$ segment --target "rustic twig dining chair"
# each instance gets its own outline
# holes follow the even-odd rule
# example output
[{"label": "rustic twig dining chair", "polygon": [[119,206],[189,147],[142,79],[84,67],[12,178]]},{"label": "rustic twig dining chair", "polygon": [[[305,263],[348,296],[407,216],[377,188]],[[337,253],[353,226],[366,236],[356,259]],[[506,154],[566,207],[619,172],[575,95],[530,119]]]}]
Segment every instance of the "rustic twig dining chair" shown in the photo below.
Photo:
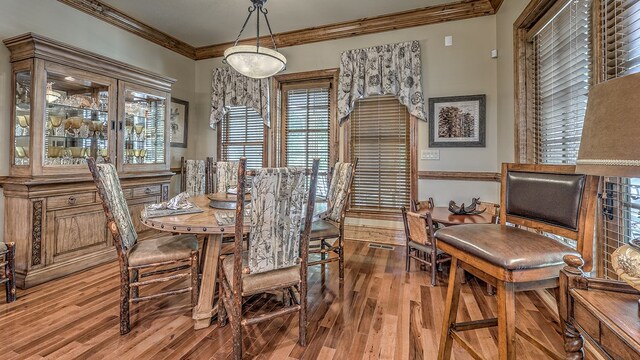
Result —
[{"label": "rustic twig dining chair", "polygon": [[[250,230],[248,251],[243,251],[244,195],[246,176],[246,159],[241,157],[238,172],[238,195],[236,209],[234,255],[220,257],[219,273],[220,293],[218,320],[220,326],[225,326],[228,316],[232,327],[234,355],[235,359],[242,359],[242,326],[255,324],[295,312],[299,312],[299,344],[306,347],[307,303],[307,265],[309,236],[314,209],[319,159],[314,160],[312,170],[308,194],[305,194],[306,180],[306,169],[288,168],[264,168],[256,171],[251,192]],[[286,300],[283,307],[269,313],[248,317],[242,306],[244,297],[273,290],[284,290],[293,301],[293,305]],[[299,291],[299,300],[295,297],[294,288]]]},{"label": "rustic twig dining chair", "polygon": [[[515,348],[516,333],[520,335],[546,354],[554,358],[560,358],[531,336],[516,328],[515,321],[515,292],[529,290],[554,288],[558,297],[559,273],[564,266],[563,255],[581,255],[586,262],[585,269],[590,272],[592,264],[592,252],[596,203],[597,177],[575,174],[575,166],[560,165],[503,164],[499,224],[475,224],[447,227],[435,232],[439,248],[452,255],[449,283],[438,355],[438,359],[450,359],[453,341],[457,342],[475,358],[480,357],[467,342],[459,335],[460,331],[472,330],[498,326],[498,348],[499,360],[516,359]],[[463,270],[485,281],[497,289],[497,318],[456,323],[461,286],[461,276]],[[547,235],[552,234],[575,241],[576,249]]]},{"label": "rustic twig dining chair", "polygon": [[12,242],[6,243],[0,241],[0,268],[4,270],[0,277],[0,284],[4,283],[6,292],[6,302],[9,303],[15,301],[16,297],[15,270],[15,243]]},{"label": "rustic twig dining chair", "polygon": [[212,157],[208,157],[204,160],[192,160],[181,157],[181,175],[180,192],[188,192],[190,196],[204,195],[213,192],[213,178],[214,162]]},{"label": "rustic twig dining chair", "polygon": [[[327,193],[327,209],[324,213],[320,214],[319,219],[313,222],[310,237],[311,242],[318,243],[319,248],[310,249],[309,254],[320,254],[320,260],[313,261],[309,261],[308,266],[321,265],[335,261],[339,261],[339,278],[341,282],[344,278],[344,220],[351,193],[351,187],[355,174],[358,159],[353,163],[337,162],[333,169],[330,186]],[[331,239],[337,239],[337,243],[332,244],[327,241]],[[333,257],[329,256],[332,253],[338,255]]]},{"label": "rustic twig dining chair", "polygon": [[215,192],[226,192],[230,188],[237,186],[237,179],[238,169],[239,163],[235,161],[231,162],[227,161],[217,161],[215,167],[215,177],[216,181],[215,186]]},{"label": "rustic twig dining chair", "polygon": [[[88,166],[95,182],[98,193],[101,199],[107,220],[107,225],[113,237],[118,257],[120,268],[120,333],[124,335],[130,331],[130,319],[129,308],[131,303],[155,299],[161,297],[191,292],[191,299],[192,307],[197,302],[198,290],[198,243],[196,237],[190,234],[183,234],[149,239],[142,241],[138,241],[138,237],[131,218],[115,167],[107,158],[105,163],[97,164],[93,158],[87,158]],[[190,278],[190,286],[140,297],[139,290],[141,286],[158,284],[164,282],[173,281],[185,278]],[[148,280],[139,279],[151,276],[155,277]],[[171,273],[165,277],[156,276]],[[185,272],[181,270],[190,270]]]},{"label": "rustic twig dining chair", "polygon": [[424,209],[430,209],[434,208],[434,201],[432,197],[429,197],[428,200],[419,201],[417,200],[411,200],[411,211],[413,212],[417,212]]},{"label": "rustic twig dining chair", "polygon": [[407,211],[403,206],[402,211],[406,241],[406,272],[410,271],[411,258],[431,268],[431,282],[433,287],[437,284],[436,276],[436,272],[442,263],[450,261],[451,257],[437,248],[436,239],[434,235],[434,224],[429,212],[422,214]]}]

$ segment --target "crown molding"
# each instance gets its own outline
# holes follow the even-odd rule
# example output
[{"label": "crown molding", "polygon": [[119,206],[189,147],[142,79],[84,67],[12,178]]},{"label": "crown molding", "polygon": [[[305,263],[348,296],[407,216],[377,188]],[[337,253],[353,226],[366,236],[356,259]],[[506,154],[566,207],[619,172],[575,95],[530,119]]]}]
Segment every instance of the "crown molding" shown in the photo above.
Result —
[{"label": "crown molding", "polygon": [[57,0],[60,2],[88,14],[122,29],[130,32],[145,39],[189,58],[195,59],[195,48],[191,45],[159,30],[144,23],[132,17],[113,7],[98,0]]},{"label": "crown molding", "polygon": [[[338,23],[274,34],[275,43],[278,48],[346,38],[351,37],[413,27],[495,14],[495,12],[490,0],[465,0],[454,3],[433,6],[373,17],[360,19]],[[200,60],[222,56],[225,49],[233,45],[233,41],[207,46],[195,48],[196,60]],[[255,38],[240,40],[239,44],[255,45]],[[271,43],[269,36],[263,36],[260,43],[270,47]],[[499,3],[500,1],[493,0],[493,2]]]},{"label": "crown molding", "polygon": [[[276,46],[280,48],[351,37],[413,27],[471,18],[495,14],[504,0],[462,0],[457,2],[432,6],[384,15],[354,20],[274,34]],[[99,0],[57,0],[60,2],[173,51],[194,60],[201,60],[223,56],[224,50],[233,45],[233,41],[200,47],[193,46],[146,24]],[[271,47],[270,37],[264,35],[261,39],[261,44]],[[255,44],[255,38],[242,39],[238,44]]]}]

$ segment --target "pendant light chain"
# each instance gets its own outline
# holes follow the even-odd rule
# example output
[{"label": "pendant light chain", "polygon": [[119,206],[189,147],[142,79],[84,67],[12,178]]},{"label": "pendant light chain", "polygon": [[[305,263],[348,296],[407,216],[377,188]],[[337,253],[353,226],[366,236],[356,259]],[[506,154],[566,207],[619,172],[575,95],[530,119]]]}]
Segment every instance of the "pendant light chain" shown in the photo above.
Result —
[{"label": "pendant light chain", "polygon": [[256,9],[256,7],[257,6],[253,5],[248,8],[248,11],[249,13],[237,37],[234,42],[234,46],[236,46],[237,45],[242,34],[252,14]]},{"label": "pendant light chain", "polygon": [[277,52],[277,48],[276,44],[270,25],[269,21],[267,16],[268,10],[261,7],[260,8],[260,12],[264,15],[265,21],[267,25],[270,35],[272,42],[273,47]]}]

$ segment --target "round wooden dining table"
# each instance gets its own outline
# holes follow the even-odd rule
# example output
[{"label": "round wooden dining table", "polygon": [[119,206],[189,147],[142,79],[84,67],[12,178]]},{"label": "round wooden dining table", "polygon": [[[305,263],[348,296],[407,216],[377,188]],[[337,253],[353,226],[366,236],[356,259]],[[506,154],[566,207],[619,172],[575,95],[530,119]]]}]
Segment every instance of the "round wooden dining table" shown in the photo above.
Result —
[{"label": "round wooden dining table", "polygon": [[[216,209],[209,207],[210,199],[205,195],[190,197],[189,200],[204,211],[198,213],[173,215],[160,217],[146,218],[144,210],[141,215],[141,220],[144,225],[153,229],[174,233],[188,233],[206,236],[201,254],[204,259],[202,270],[202,280],[197,304],[193,312],[194,326],[195,330],[210,326],[212,317],[217,314],[217,302],[214,306],[214,298],[218,267],[218,260],[220,253],[223,234],[234,234],[235,230],[235,210]],[[244,232],[249,233],[249,223],[245,221]]]},{"label": "round wooden dining table", "polygon": [[417,212],[423,214],[430,213],[433,221],[444,226],[449,226],[467,224],[490,224],[492,221],[492,216],[486,212],[475,215],[459,215],[451,213],[448,209],[448,207],[439,207],[438,206],[431,208],[423,208]]}]

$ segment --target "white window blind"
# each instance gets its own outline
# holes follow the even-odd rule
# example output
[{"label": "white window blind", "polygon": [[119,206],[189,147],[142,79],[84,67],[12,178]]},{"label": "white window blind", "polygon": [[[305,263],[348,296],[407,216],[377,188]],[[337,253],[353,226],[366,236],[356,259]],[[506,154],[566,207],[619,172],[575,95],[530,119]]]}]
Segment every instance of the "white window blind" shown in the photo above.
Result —
[{"label": "white window blind", "polygon": [[353,182],[350,211],[380,212],[397,212],[399,207],[409,206],[410,196],[410,119],[407,109],[394,97],[381,96],[359,100],[349,119],[350,125],[350,157],[352,162],[358,159],[358,164]]},{"label": "white window blind", "polygon": [[568,2],[559,12],[548,21],[534,37],[535,59],[535,105],[534,110],[536,162],[550,164],[575,163],[579,146],[591,77],[591,31],[590,27],[591,7],[591,0],[574,0]]},{"label": "white window blind", "polygon": [[221,123],[220,130],[220,144],[221,148],[220,155],[222,161],[236,161],[243,156],[247,158],[247,168],[253,169],[263,167],[264,127],[263,120],[259,113],[252,108],[244,106],[238,106],[236,107],[230,107],[227,115]]},{"label": "white window blind", "polygon": [[602,25],[603,33],[604,69],[605,79],[612,79],[630,73],[634,73],[640,71],[640,0],[602,0]]},{"label": "white window blind", "polygon": [[[602,29],[603,69],[604,79],[608,80],[628,74],[640,72],[640,0],[602,0]],[[635,238],[640,238],[640,178],[607,178],[605,184],[605,192],[603,196],[604,220],[603,263],[602,276],[609,278],[618,278],[610,263],[610,255],[617,248]]]},{"label": "white window blind", "polygon": [[283,155],[284,163],[288,166],[311,168],[314,158],[320,158],[318,186],[317,190],[318,196],[326,196],[327,184],[327,176],[329,169],[330,137],[330,82],[308,84],[304,87],[297,86],[291,89],[283,88],[285,109],[283,120]]}]

